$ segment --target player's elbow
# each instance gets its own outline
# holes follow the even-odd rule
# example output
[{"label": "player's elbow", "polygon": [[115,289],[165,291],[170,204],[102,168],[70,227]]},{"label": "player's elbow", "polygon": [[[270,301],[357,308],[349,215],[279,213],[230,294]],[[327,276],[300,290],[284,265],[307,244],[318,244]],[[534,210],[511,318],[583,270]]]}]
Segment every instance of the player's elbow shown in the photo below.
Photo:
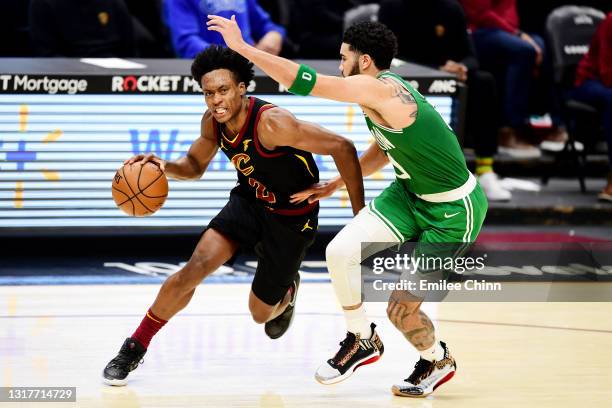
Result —
[{"label": "player's elbow", "polygon": [[189,167],[188,171],[190,176],[189,179],[192,180],[196,180],[200,179],[203,175],[208,165],[208,162],[204,163],[199,162],[196,158],[188,154],[187,157]]},{"label": "player's elbow", "polygon": [[353,157],[357,157],[357,152],[353,142],[347,139],[338,136],[338,140],[335,142],[332,153],[331,153],[334,158],[343,159],[347,159]]}]

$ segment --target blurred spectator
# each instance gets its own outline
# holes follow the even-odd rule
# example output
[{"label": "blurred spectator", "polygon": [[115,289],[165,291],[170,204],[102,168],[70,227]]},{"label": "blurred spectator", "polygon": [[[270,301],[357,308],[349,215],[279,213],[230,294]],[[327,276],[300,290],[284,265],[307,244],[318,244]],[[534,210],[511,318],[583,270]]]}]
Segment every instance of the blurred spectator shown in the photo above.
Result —
[{"label": "blurred spectator", "polygon": [[163,0],[124,0],[133,19],[134,30],[136,51],[138,57],[147,58],[164,58],[173,57],[173,53],[171,49],[168,31],[162,20],[162,4]]},{"label": "blurred spectator", "polygon": [[288,10],[292,2],[291,0],[258,0],[259,5],[270,15],[272,21],[283,26],[283,27],[287,28],[288,27],[284,24],[288,21],[285,21],[288,17],[284,15]]},{"label": "blurred spectator", "polygon": [[339,55],[339,45],[342,41],[344,18],[345,13],[350,9],[366,3],[373,3],[373,1],[359,0],[336,0],[332,1],[318,0],[294,0],[294,18],[292,22],[292,32],[296,33],[296,40],[299,44],[299,54],[301,58],[322,59],[337,59]]},{"label": "blurred spectator", "polygon": [[165,0],[164,4],[166,21],[170,30],[173,45],[176,53],[182,58],[192,58],[211,44],[218,44],[225,45],[222,37],[218,32],[208,31],[206,25],[207,15],[214,14],[229,18],[234,14],[241,29],[244,39],[258,48],[273,54],[278,55],[281,51],[286,29],[272,22],[269,15],[259,5],[256,0]]},{"label": "blurred spectator", "polygon": [[576,88],[572,95],[575,99],[583,101],[598,108],[602,114],[603,127],[608,146],[608,152],[610,167],[607,185],[599,195],[600,199],[612,202],[612,12],[607,17],[598,27],[594,35],[588,52],[579,63],[576,73]]},{"label": "blurred spectator", "polygon": [[5,0],[0,2],[0,36],[3,40],[0,44],[0,56],[13,57],[20,57],[31,56],[33,52],[30,38],[28,30],[28,18],[29,0]]},{"label": "blurred spectator", "polygon": [[295,38],[296,38],[295,31],[292,26],[292,12],[294,8],[293,4],[295,0],[258,0],[259,5],[269,14],[272,21],[285,29],[285,35],[283,39],[282,49],[280,55],[291,59],[297,56],[298,47]]},{"label": "blurred spectator", "polygon": [[551,108],[554,127],[546,136],[544,140],[562,143],[567,139],[567,134],[561,126],[559,113],[554,104],[555,99],[552,93],[552,69],[549,61],[545,64],[545,47],[543,37],[528,34],[520,29],[515,0],[461,0],[467,17],[469,27],[472,31],[477,54],[482,67],[495,75],[503,97],[502,119],[504,127],[500,132],[500,151],[519,157],[526,157],[525,152],[529,152],[529,156],[537,157],[539,152],[525,143],[533,138],[529,121],[530,115],[530,101],[536,94],[534,90],[538,81],[545,81],[546,102]]},{"label": "blurred spectator", "polygon": [[[476,155],[476,173],[489,200],[498,201],[511,199],[511,193],[502,187],[497,176],[493,171],[493,157],[497,150],[497,132],[499,125],[498,110],[499,110],[495,79],[490,73],[479,70],[478,63],[469,37],[464,13],[459,3],[455,0],[382,0],[378,16],[379,21],[387,25],[398,37],[398,58],[443,70],[456,75],[458,80],[467,83],[468,89],[466,124],[466,133],[473,138]],[[406,24],[406,16],[419,16]]]},{"label": "blurred spectator", "polygon": [[123,0],[32,0],[30,8],[30,28],[33,45],[38,56],[49,57],[131,57],[135,55],[133,30],[133,26],[130,14]]}]

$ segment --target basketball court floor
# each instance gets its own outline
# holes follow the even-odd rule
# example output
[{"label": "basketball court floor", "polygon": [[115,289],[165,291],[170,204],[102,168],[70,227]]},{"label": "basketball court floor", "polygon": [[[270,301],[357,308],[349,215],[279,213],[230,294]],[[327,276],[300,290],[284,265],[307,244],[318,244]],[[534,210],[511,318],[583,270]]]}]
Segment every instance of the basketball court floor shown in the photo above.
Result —
[{"label": "basketball court floor", "polygon": [[358,369],[353,377],[338,385],[322,386],[312,377],[318,365],[337,350],[337,343],[344,338],[344,321],[329,283],[305,282],[300,288],[294,324],[284,337],[275,341],[267,338],[262,327],[252,321],[247,307],[248,283],[216,283],[200,285],[191,304],[168,324],[154,339],[142,365],[132,374],[127,387],[109,387],[101,383],[100,371],[138,324],[158,290],[159,284],[119,285],[0,286],[0,386],[72,386],[77,388],[77,403],[0,403],[7,407],[29,406],[136,407],[310,407],[598,407],[607,406],[612,399],[612,372],[609,367],[612,360],[612,303],[452,303],[426,304],[425,309],[436,323],[440,337],[448,343],[458,363],[457,376],[426,399],[410,399],[392,396],[390,386],[409,375],[418,355],[387,320],[384,303],[368,303],[367,310],[378,326],[387,351],[378,363]]}]

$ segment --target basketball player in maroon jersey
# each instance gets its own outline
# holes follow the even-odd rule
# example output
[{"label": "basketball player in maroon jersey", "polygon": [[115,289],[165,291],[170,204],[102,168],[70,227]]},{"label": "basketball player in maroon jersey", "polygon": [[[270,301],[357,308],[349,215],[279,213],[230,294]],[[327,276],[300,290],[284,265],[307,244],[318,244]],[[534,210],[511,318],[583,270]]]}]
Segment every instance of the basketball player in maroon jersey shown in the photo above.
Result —
[{"label": "basketball player in maroon jersey", "polygon": [[237,168],[238,184],[230,193],[229,202],[209,224],[185,267],[168,278],[163,284],[153,304],[132,336],[126,339],[118,354],[104,369],[103,380],[110,385],[126,385],[128,373],[136,368],[146,352],[152,338],[168,320],[187,305],[201,281],[224,264],[231,261],[239,249],[252,248],[258,256],[258,264],[249,296],[249,308],[255,323],[265,324],[265,333],[274,340],[284,334],[292,321],[299,282],[298,268],[315,236],[318,216],[318,202],[294,204],[290,203],[290,196],[318,182],[318,170],[311,153],[332,156],[347,187],[354,215],[365,205],[361,170],[354,146],[351,142],[317,125],[298,120],[288,111],[246,94],[246,88],[254,76],[253,64],[232,50],[212,45],[196,57],[191,68],[193,77],[202,87],[208,109],[204,114],[201,123],[201,134],[191,146],[186,156],[174,161],[165,161],[151,154],[134,156],[125,163],[153,161],[170,177],[179,180],[200,179],[219,148]]}]

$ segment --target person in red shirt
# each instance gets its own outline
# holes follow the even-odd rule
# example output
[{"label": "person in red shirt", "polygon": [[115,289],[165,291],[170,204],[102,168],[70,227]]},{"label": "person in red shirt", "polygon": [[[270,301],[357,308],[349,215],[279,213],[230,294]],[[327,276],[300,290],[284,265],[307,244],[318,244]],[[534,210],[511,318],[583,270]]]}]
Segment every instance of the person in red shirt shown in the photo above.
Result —
[{"label": "person in red shirt", "polygon": [[602,114],[602,122],[608,146],[608,152],[610,167],[607,184],[598,197],[602,200],[612,202],[612,13],[610,13],[604,21],[600,23],[591,41],[589,51],[582,59],[577,67],[575,87],[572,97],[597,107]]},{"label": "person in red shirt", "polygon": [[[535,96],[534,87],[534,80],[550,80],[544,61],[545,53],[544,41],[540,36],[527,34],[521,30],[515,0],[460,0],[464,8],[469,28],[472,32],[473,39],[479,60],[483,69],[493,73],[503,94],[503,128],[500,132],[500,152],[506,151],[513,156],[513,151],[522,151],[521,157],[533,157],[524,154],[526,150],[525,141],[532,139],[529,117],[530,100]],[[560,116],[555,108],[551,82],[547,85],[550,90],[549,101],[554,127],[546,139],[564,141],[567,137],[561,126]],[[540,154],[536,151],[535,158]]]}]

